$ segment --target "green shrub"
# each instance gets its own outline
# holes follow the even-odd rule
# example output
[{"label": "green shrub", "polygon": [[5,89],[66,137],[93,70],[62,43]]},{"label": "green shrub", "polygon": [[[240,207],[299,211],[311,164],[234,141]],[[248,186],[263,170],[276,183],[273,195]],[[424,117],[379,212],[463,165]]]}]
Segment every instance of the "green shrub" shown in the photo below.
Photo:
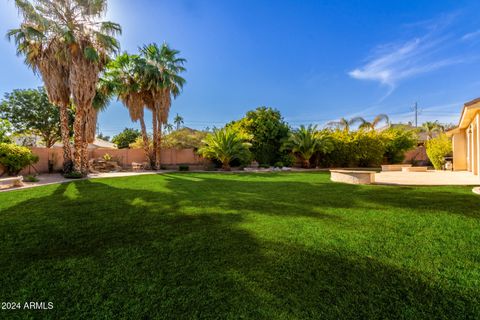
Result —
[{"label": "green shrub", "polygon": [[405,152],[415,148],[418,139],[417,135],[415,131],[401,128],[391,128],[381,133],[385,140],[385,153],[384,157],[386,158],[387,162],[391,164],[400,163],[404,160],[404,156]]},{"label": "green shrub", "polygon": [[316,125],[309,125],[307,126],[301,125],[297,130],[293,131],[283,145],[283,150],[288,150],[302,159],[302,166],[305,168],[311,168],[311,160],[314,155],[321,153],[330,153],[334,146],[331,136],[325,131],[318,131]]},{"label": "green shrub", "polygon": [[36,176],[32,175],[28,175],[24,177],[23,181],[28,182],[38,182],[39,180]]},{"label": "green shrub", "polygon": [[352,141],[353,147],[353,152],[352,156],[355,161],[356,166],[363,167],[376,167],[382,165],[383,158],[385,151],[385,145],[384,140],[381,134],[375,131],[358,131],[353,133],[353,137]]},{"label": "green shrub", "polygon": [[296,157],[291,153],[286,153],[281,156],[281,161],[284,165],[286,167],[290,167],[294,165],[296,161]]},{"label": "green shrub", "polygon": [[234,161],[238,161],[241,164],[245,164],[251,162],[251,154],[249,150],[250,143],[246,142],[244,135],[237,131],[231,127],[226,127],[224,128],[215,130],[206,137],[204,141],[204,146],[197,150],[199,154],[208,159],[221,161],[223,170],[230,170],[231,165],[234,165]]},{"label": "green shrub", "polygon": [[0,143],[0,165],[3,166],[7,174],[11,176],[17,175],[22,169],[39,161],[38,156],[32,154],[31,150],[26,147],[18,146],[14,144]]},{"label": "green shrub", "polygon": [[352,134],[343,130],[323,130],[323,134],[330,136],[331,141],[333,146],[329,152],[318,152],[316,155],[317,158],[315,162],[321,166],[326,167],[345,167],[354,166],[354,160],[352,156]]},{"label": "green shrub", "polygon": [[74,171],[64,174],[64,177],[68,179],[79,179],[84,177],[82,173],[77,171]]},{"label": "green shrub", "polygon": [[179,165],[179,171],[189,171],[189,166],[187,165]]},{"label": "green shrub", "polygon": [[317,162],[326,167],[376,167],[382,164],[385,160],[389,163],[397,163],[402,161],[405,152],[415,147],[417,139],[415,132],[410,130],[406,130],[401,128],[392,128],[381,132],[361,130],[350,132],[343,130],[323,130],[324,134],[329,135],[333,145],[331,152],[317,154]]},{"label": "green shrub", "polygon": [[426,152],[428,157],[432,163],[435,169],[440,170],[445,162],[444,157],[452,154],[452,144],[450,139],[444,134],[440,134],[435,138],[431,139],[426,142]]},{"label": "green shrub", "polygon": [[284,166],[283,162],[276,162],[274,165],[274,167],[276,167],[280,168],[284,167]]},{"label": "green shrub", "polygon": [[263,163],[264,164],[259,164],[259,168],[270,168],[270,165],[269,164]]}]

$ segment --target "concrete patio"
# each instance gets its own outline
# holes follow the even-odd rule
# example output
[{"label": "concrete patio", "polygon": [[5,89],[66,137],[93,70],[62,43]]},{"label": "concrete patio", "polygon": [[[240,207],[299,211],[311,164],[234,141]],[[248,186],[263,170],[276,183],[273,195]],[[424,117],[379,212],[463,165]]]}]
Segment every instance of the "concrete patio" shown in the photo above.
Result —
[{"label": "concrete patio", "polygon": [[396,185],[480,185],[480,178],[467,171],[439,171],[432,170],[425,172],[406,172],[396,171],[375,173],[375,184]]}]

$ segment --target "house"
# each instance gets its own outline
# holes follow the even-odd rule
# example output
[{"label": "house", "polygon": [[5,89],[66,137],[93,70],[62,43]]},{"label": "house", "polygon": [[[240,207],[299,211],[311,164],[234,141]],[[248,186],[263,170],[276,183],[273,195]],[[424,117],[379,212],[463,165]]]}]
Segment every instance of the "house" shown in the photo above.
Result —
[{"label": "house", "polygon": [[[101,139],[95,138],[95,140],[91,143],[88,144],[88,150],[99,149],[99,148],[106,149],[117,149],[116,145],[115,144],[105,140]],[[63,146],[64,145],[60,142],[56,142],[53,147],[57,147],[62,148]],[[73,148],[73,141],[71,144]]]},{"label": "house", "polygon": [[458,127],[447,132],[448,136],[452,137],[453,153],[453,170],[466,170],[471,172],[475,175],[479,175],[480,161],[480,98],[478,98],[469,102],[465,103],[461,115],[459,122]]}]

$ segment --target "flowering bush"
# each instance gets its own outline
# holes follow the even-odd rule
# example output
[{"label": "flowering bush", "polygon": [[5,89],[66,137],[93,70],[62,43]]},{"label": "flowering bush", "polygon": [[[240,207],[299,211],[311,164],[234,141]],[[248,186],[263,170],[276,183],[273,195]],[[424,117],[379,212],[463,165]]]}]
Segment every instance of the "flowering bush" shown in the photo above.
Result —
[{"label": "flowering bush", "polygon": [[452,144],[450,139],[444,134],[440,134],[435,138],[431,139],[426,142],[426,149],[427,155],[434,167],[438,170],[442,169],[442,165],[446,162],[445,161],[444,157],[450,155],[452,152]]},{"label": "flowering bush", "polygon": [[18,146],[14,144],[0,143],[0,164],[4,169],[8,175],[13,176],[18,174],[21,170],[29,165],[33,164],[38,162],[38,156],[32,154],[31,150],[26,147]]}]

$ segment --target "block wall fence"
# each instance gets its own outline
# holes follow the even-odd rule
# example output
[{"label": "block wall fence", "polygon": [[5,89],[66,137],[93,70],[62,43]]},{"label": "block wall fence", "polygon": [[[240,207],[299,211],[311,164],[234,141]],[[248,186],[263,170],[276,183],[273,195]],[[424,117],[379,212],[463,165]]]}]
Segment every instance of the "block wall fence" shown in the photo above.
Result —
[{"label": "block wall fence", "polygon": [[[147,161],[143,149],[118,149],[98,148],[89,150],[89,159],[101,158],[107,153],[113,158],[118,161],[120,166],[126,169],[131,168],[132,162],[142,163]],[[54,167],[54,171],[58,171],[62,169],[63,149],[58,147],[48,148],[42,148],[34,147],[29,149],[31,149],[33,154],[37,155],[39,157],[39,161],[31,167],[26,168],[20,173],[23,174],[44,173],[48,173],[48,161],[53,159]],[[183,164],[194,166],[203,166],[209,163],[209,162],[201,157],[192,149],[163,149],[161,153],[161,165],[172,166]]]}]

